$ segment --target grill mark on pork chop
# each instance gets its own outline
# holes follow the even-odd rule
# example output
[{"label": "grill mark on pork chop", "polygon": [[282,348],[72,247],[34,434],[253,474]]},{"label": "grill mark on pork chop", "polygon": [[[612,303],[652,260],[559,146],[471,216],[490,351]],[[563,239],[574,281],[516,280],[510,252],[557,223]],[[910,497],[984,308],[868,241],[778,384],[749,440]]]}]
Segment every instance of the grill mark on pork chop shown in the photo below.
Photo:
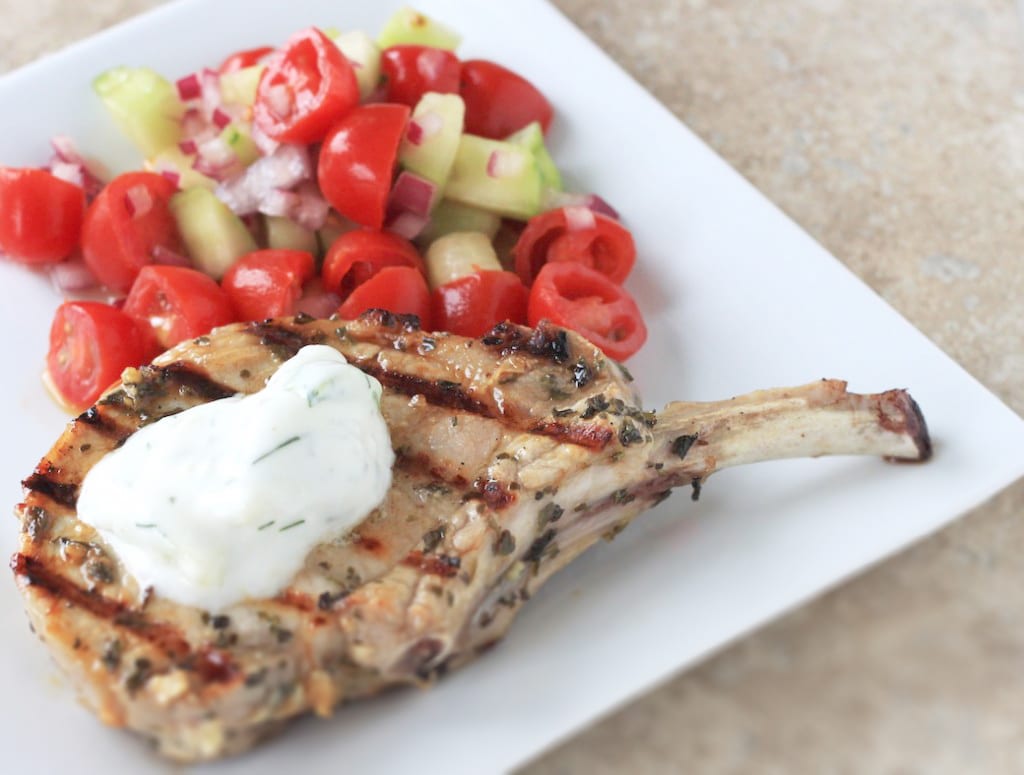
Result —
[{"label": "grill mark on pork chop", "polygon": [[376,378],[384,386],[408,396],[421,395],[432,405],[465,411],[494,419],[497,418],[486,405],[468,395],[457,382],[435,381],[402,372],[388,370],[375,363],[367,363],[356,364],[365,372]]},{"label": "grill mark on pork chop", "polygon": [[55,470],[51,465],[44,470],[38,469],[22,482],[22,486],[28,490],[48,498],[52,501],[69,509],[76,508],[79,487],[78,483],[67,483],[58,481],[52,476]]},{"label": "grill mark on pork chop", "polygon": [[417,569],[426,574],[439,576],[443,578],[451,578],[457,575],[461,562],[460,557],[448,555],[427,555],[417,550],[408,554],[402,561],[403,565]]},{"label": "grill mark on pork chop", "polygon": [[550,419],[536,424],[528,430],[533,433],[544,435],[564,443],[571,443],[597,451],[603,450],[614,437],[614,430],[604,425],[575,423],[561,423]]},{"label": "grill mark on pork chop", "polygon": [[142,612],[135,611],[94,591],[81,588],[72,581],[56,572],[40,559],[21,553],[17,553],[12,557],[11,568],[17,576],[23,578],[28,585],[44,591],[54,598],[85,610],[97,618],[126,629],[160,649],[171,659],[178,660],[187,657],[190,652],[189,643],[175,628],[167,624],[147,620]]},{"label": "grill mark on pork chop", "polygon": [[190,395],[205,401],[211,401],[235,395],[237,391],[212,378],[209,373],[199,369],[187,362],[177,361],[155,369],[158,382],[166,388],[175,389],[179,395]]},{"label": "grill mark on pork chop", "polygon": [[132,430],[121,426],[97,406],[92,406],[75,418],[75,423],[86,425],[98,433],[109,438],[120,440],[131,434]]}]

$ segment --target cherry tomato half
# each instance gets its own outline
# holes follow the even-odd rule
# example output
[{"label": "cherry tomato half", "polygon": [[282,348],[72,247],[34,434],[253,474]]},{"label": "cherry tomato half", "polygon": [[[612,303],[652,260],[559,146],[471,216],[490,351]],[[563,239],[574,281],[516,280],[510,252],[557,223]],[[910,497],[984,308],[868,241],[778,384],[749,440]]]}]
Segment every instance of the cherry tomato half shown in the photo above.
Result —
[{"label": "cherry tomato half", "polygon": [[322,192],[331,205],[344,216],[364,226],[379,229],[383,226],[387,196],[391,187],[398,149],[411,111],[407,105],[382,103],[361,106],[351,111],[336,124],[324,140],[318,163],[318,181]]},{"label": "cherry tomato half", "polygon": [[471,60],[462,63],[459,92],[465,103],[465,132],[494,139],[502,139],[534,121],[539,121],[545,134],[553,118],[553,109],[549,102],[540,91],[524,78],[502,66],[488,60]]},{"label": "cherry tomato half", "polygon": [[625,281],[635,263],[636,251],[631,233],[616,220],[581,206],[573,206],[547,211],[531,218],[512,250],[516,271],[525,284],[531,284],[544,265],[553,262],[575,262],[596,270],[615,283],[620,284]]},{"label": "cherry tomato half", "polygon": [[460,80],[460,63],[456,55],[450,51],[429,46],[415,45],[396,45],[383,50],[381,58],[382,71],[386,79],[384,101],[415,106],[425,92],[446,93],[458,93]]},{"label": "cherry tomato half", "polygon": [[322,274],[324,289],[329,292],[337,293],[344,299],[358,287],[366,282],[385,267],[392,266],[410,267],[425,275],[424,263],[416,249],[409,241],[392,233],[365,229],[359,229],[342,234],[333,242],[324,259]]},{"label": "cherry tomato half", "polygon": [[315,263],[312,255],[306,251],[283,249],[270,249],[252,252],[238,259],[227,271],[221,281],[221,286],[229,297],[239,320],[249,321],[290,315],[294,314],[297,302],[303,291],[303,284],[315,274]]},{"label": "cherry tomato half", "polygon": [[259,64],[269,55],[274,51],[273,47],[266,46],[239,51],[234,53],[225,59],[218,68],[219,74],[227,74]]},{"label": "cherry tomato half", "polygon": [[254,109],[254,121],[269,137],[283,142],[305,144],[321,141],[333,123],[358,104],[359,94],[356,78],[351,64],[332,41],[316,28],[309,28],[291,37],[282,49],[271,58],[259,82]]},{"label": "cherry tomato half", "polygon": [[150,359],[146,341],[136,322],[122,311],[104,303],[84,301],[68,301],[58,307],[51,326],[47,368],[50,379],[63,401],[76,411],[80,411],[95,402],[104,390],[118,379],[124,368],[139,365]]},{"label": "cherry tomato half", "polygon": [[83,256],[87,265],[100,282],[118,291],[127,292],[143,266],[152,263],[155,249],[164,248],[175,253],[182,252],[175,220],[169,209],[169,202],[176,189],[170,181],[159,174],[148,172],[132,172],[118,176],[103,189],[86,211],[81,234]]},{"label": "cherry tomato half", "polygon": [[46,171],[37,169],[19,169],[0,167],[0,250],[12,259],[27,264],[55,263],[67,257],[78,244],[85,204],[85,196],[82,188],[58,178]]},{"label": "cherry tomato half", "polygon": [[530,326],[536,326],[544,318],[558,325],[578,332],[615,360],[624,360],[637,352],[646,340],[647,330],[638,307],[628,292],[601,273],[582,264],[567,262],[547,263],[537,276],[529,295],[528,318]]},{"label": "cherry tomato half", "polygon": [[182,341],[209,333],[211,329],[234,321],[235,317],[229,297],[212,278],[197,270],[176,266],[150,265],[141,270],[124,303],[123,312],[151,330],[152,335],[162,348],[168,348]]},{"label": "cherry tomato half", "polygon": [[368,309],[383,309],[398,314],[411,314],[418,315],[423,330],[430,330],[430,294],[423,274],[415,268],[404,266],[385,267],[353,291],[337,310],[340,316],[347,319],[355,318]]},{"label": "cherry tomato half", "polygon": [[507,320],[516,323],[524,323],[527,318],[528,291],[515,273],[506,271],[484,270],[456,279],[436,288],[431,297],[433,323],[437,329],[469,337],[481,336],[499,323]]}]

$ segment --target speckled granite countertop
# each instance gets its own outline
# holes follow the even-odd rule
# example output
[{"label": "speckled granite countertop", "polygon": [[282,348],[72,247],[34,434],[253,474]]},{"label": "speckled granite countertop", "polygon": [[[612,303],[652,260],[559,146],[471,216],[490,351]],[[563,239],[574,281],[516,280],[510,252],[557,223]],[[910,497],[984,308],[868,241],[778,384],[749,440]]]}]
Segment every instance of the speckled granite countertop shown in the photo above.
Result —
[{"label": "speckled granite countertop", "polygon": [[[617,0],[555,0],[556,5],[726,159],[933,340],[1020,414],[1024,409],[1024,120],[1024,37],[1013,0]],[[522,774],[642,772],[733,773],[1020,773],[1024,766],[1024,486],[1021,482],[941,533],[714,657],[539,759]],[[7,70],[159,3],[155,0],[0,0],[0,71]]]}]

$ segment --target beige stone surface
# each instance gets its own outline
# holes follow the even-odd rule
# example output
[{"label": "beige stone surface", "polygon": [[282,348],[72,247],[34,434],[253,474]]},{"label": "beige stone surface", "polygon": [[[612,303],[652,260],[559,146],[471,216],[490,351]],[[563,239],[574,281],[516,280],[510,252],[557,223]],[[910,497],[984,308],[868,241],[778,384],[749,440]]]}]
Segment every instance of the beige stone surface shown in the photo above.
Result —
[{"label": "beige stone surface", "polygon": [[[726,159],[960,363],[1018,412],[1024,411],[1024,188],[1024,43],[1013,0],[556,0],[563,11]],[[943,532],[741,642],[577,736],[522,771],[524,775],[586,772],[801,773],[1024,773],[1024,484],[1019,483]],[[35,0],[0,0],[0,71],[14,67],[158,2],[154,0]]]}]

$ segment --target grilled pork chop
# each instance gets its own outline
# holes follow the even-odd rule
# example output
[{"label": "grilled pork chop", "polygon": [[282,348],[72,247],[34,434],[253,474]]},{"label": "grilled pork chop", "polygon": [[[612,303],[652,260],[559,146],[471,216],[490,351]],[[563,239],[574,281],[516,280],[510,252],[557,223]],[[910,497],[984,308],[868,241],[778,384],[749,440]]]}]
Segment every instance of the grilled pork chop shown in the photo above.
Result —
[{"label": "grilled pork chop", "polygon": [[[350,323],[299,318],[230,326],[170,350],[149,366],[131,371],[94,406],[74,420],[27,480],[25,501],[16,508],[23,532],[12,565],[35,630],[105,723],[133,729],[154,741],[162,754],[186,762],[238,753],[304,711],[327,715],[335,705],[402,684],[423,684],[471,658],[502,637],[520,607],[549,577],[602,536],[611,536],[678,485],[691,485],[695,496],[708,474],[724,467],[769,458],[831,454],[865,454],[920,461],[930,454],[927,430],[915,404],[903,390],[873,395],[848,394],[842,382],[826,380],[799,388],[763,391],[716,403],[674,403],[658,414],[643,411],[624,371],[582,338],[550,326],[529,329],[504,323],[478,340],[420,331],[414,320],[377,312]],[[316,546],[288,588],[272,599],[248,600],[214,616],[140,589],[94,529],[75,518],[76,495],[89,468],[140,426],[202,402],[261,388],[278,366],[305,344],[326,343],[385,386],[382,408],[397,455],[392,488],[384,501],[350,535]]]}]

